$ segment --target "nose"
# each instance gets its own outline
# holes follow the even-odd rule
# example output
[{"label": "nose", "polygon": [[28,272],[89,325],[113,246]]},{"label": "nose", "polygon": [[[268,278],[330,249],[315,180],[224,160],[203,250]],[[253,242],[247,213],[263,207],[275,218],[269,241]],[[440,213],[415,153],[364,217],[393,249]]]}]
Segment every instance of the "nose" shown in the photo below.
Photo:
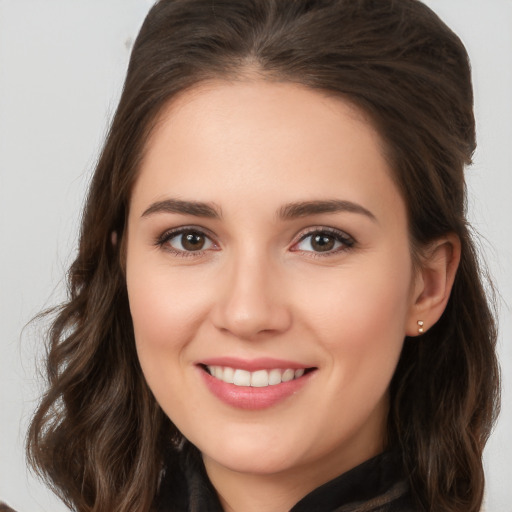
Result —
[{"label": "nose", "polygon": [[235,262],[231,262],[225,273],[222,286],[212,312],[213,322],[218,329],[231,334],[241,339],[252,340],[285,332],[290,327],[292,319],[291,311],[286,299],[285,287],[279,275],[279,269],[264,257],[241,257]]}]

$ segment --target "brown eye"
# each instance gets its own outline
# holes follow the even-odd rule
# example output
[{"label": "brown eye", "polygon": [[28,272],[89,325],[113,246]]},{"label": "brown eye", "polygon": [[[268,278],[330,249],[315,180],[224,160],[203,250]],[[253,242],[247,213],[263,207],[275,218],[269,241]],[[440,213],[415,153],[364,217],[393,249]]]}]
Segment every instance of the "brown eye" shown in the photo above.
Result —
[{"label": "brown eye", "polygon": [[318,234],[311,237],[311,245],[312,249],[318,252],[322,252],[329,251],[333,249],[336,241],[334,237],[329,235],[323,234]]},{"label": "brown eye", "polygon": [[304,235],[298,243],[293,246],[292,250],[297,251],[316,253],[336,253],[354,246],[354,240],[343,232],[336,230],[336,231],[329,229],[317,231]]},{"label": "brown eye", "polygon": [[211,239],[202,232],[193,230],[187,230],[185,231],[175,232],[168,235],[161,241],[161,245],[167,245],[174,251],[178,253],[186,253],[197,252],[209,249],[211,249],[214,245]]},{"label": "brown eye", "polygon": [[195,251],[200,250],[204,247],[206,239],[204,235],[200,233],[194,233],[181,234],[181,244],[185,250],[190,251]]}]

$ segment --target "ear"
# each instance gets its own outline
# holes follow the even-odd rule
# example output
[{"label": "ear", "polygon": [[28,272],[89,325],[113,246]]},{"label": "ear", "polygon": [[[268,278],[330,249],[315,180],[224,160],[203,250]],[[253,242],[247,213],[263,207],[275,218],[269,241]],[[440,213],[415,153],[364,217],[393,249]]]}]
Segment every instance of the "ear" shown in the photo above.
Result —
[{"label": "ear", "polygon": [[457,269],[460,261],[461,245],[458,236],[452,233],[430,243],[420,258],[420,267],[416,273],[410,309],[407,322],[406,331],[406,336],[416,336],[425,332],[438,321],[445,309],[451,292]]}]

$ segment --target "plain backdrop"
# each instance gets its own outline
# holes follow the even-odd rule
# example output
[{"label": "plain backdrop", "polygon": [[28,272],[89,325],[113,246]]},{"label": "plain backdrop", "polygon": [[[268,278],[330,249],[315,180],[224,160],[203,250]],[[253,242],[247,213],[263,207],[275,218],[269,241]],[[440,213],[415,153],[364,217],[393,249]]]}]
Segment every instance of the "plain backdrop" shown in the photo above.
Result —
[{"label": "plain backdrop", "polygon": [[[83,197],[102,141],[118,99],[132,44],[152,0],[0,0],[0,497],[21,512],[57,512],[66,510],[27,469],[24,457],[24,439],[26,426],[43,387],[36,364],[43,353],[40,322],[23,328],[42,308],[58,303],[65,295],[65,272],[73,258]],[[503,403],[501,417],[486,450],[487,496],[486,512],[512,512],[512,347],[511,343],[512,323],[512,199],[512,0],[427,0],[428,4],[460,35],[468,49],[473,65],[479,148],[475,155],[475,163],[467,172],[469,193],[470,219],[481,236],[480,245],[500,292],[500,353],[503,376]]]}]

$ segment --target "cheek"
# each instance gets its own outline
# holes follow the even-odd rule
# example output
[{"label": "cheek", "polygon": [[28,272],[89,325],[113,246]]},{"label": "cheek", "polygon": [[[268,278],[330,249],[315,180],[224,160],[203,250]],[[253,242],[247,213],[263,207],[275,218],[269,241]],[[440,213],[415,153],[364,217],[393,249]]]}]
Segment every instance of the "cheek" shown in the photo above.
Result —
[{"label": "cheek", "polygon": [[127,283],[129,300],[137,348],[142,364],[154,357],[156,364],[164,362],[159,357],[165,353],[174,354],[180,351],[192,338],[208,307],[209,299],[204,288],[199,285],[200,277],[194,276],[192,272],[173,273],[166,265],[151,264],[151,260],[140,264],[134,260],[133,273],[127,268]]},{"label": "cheek", "polygon": [[167,266],[143,264],[127,269],[127,283],[130,308],[134,329],[136,348],[140,364],[146,380],[160,406],[172,420],[187,418],[189,408],[193,406],[193,399],[183,401],[182,390],[188,387],[190,375],[185,371],[190,362],[186,351],[196,334],[207,307],[205,294],[195,285],[193,280],[174,275]]},{"label": "cheek", "polygon": [[307,313],[309,320],[309,328],[315,331],[331,361],[331,366],[339,379],[351,386],[358,382],[363,386],[387,387],[396,366],[404,340],[409,309],[410,285],[412,273],[408,252],[400,260],[395,255],[380,261],[344,269],[329,283],[324,283],[324,292],[328,289],[327,293],[320,294],[320,289],[313,295],[322,299],[315,300]]},{"label": "cheek", "polygon": [[[367,343],[372,344],[381,333],[405,335],[405,322],[409,308],[410,273],[405,266],[401,274],[394,272],[391,266],[376,267],[366,266],[360,269],[352,268],[345,269],[321,290],[321,282],[318,291],[312,295],[319,298],[312,303],[311,317],[316,317],[318,328],[325,331],[329,339],[328,330],[336,337],[336,333],[361,333],[352,341],[358,345]],[[382,268],[387,269],[383,273]],[[349,336],[347,342],[351,342]]]}]

